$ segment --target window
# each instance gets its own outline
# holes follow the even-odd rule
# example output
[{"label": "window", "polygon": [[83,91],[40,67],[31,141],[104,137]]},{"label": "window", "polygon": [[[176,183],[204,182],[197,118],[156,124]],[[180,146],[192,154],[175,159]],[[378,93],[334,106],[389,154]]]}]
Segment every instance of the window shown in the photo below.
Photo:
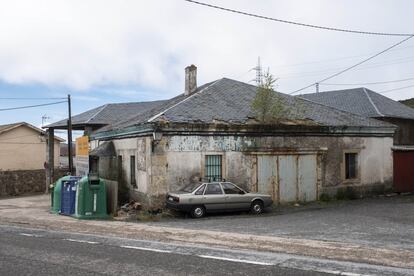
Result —
[{"label": "window", "polygon": [[137,187],[136,182],[135,165],[135,156],[130,156],[130,181],[132,186],[136,188]]},{"label": "window", "polygon": [[222,186],[225,194],[244,194],[244,192],[240,189],[234,185],[230,183],[222,183]]},{"label": "window", "polygon": [[220,185],[221,184],[215,183],[213,184],[208,184],[205,192],[205,195],[210,195],[221,194],[223,193],[221,188]]},{"label": "window", "polygon": [[203,195],[204,193],[204,192],[206,185],[203,185],[199,188],[198,189],[195,193],[195,195]]},{"label": "window", "polygon": [[356,179],[358,174],[357,173],[357,153],[345,153],[345,179]]},{"label": "window", "polygon": [[205,158],[205,179],[206,177],[208,181],[217,181],[221,180],[222,174],[222,156],[220,155],[206,155]]}]

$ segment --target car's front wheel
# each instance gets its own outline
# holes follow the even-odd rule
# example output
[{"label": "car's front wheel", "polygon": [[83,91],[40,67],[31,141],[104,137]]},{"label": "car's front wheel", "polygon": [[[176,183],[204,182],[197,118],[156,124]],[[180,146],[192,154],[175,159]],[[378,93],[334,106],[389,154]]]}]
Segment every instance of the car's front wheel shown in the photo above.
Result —
[{"label": "car's front wheel", "polygon": [[263,202],[259,200],[256,200],[252,202],[251,207],[251,212],[254,214],[261,214],[263,211],[264,207]]},{"label": "car's front wheel", "polygon": [[205,208],[202,206],[194,206],[191,210],[190,215],[191,213],[191,217],[196,218],[201,218],[205,216]]}]

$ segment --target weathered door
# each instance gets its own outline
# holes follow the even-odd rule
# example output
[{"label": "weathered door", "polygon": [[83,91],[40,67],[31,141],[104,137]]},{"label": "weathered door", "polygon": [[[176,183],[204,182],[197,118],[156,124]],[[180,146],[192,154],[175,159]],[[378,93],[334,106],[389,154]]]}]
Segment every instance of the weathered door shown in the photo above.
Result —
[{"label": "weathered door", "polygon": [[316,155],[300,155],[298,161],[298,200],[303,202],[310,201],[315,201],[317,198],[317,162]]},{"label": "weathered door", "polygon": [[277,186],[278,188],[277,179],[277,156],[273,155],[257,155],[258,160],[257,164],[258,172],[258,192],[272,195],[273,200],[277,200]]},{"label": "weathered door", "polygon": [[279,158],[279,202],[283,203],[286,202],[292,202],[297,200],[297,180],[298,170],[297,161],[298,155],[280,155]]},{"label": "weathered door", "polygon": [[257,160],[258,192],[260,192],[272,195],[272,198],[277,202],[283,203],[299,201],[312,201],[317,200],[317,160],[316,155],[258,155]]}]

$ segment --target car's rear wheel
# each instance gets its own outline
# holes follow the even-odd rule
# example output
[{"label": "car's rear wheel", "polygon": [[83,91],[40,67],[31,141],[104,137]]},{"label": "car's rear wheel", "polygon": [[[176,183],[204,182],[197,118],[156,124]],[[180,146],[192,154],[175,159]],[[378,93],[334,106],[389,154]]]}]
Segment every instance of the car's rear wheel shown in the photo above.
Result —
[{"label": "car's rear wheel", "polygon": [[202,206],[194,206],[191,210],[190,215],[191,213],[191,217],[196,218],[201,218],[205,216],[205,208]]},{"label": "car's rear wheel", "polygon": [[251,207],[250,209],[253,214],[260,214],[262,213],[264,208],[263,203],[263,202],[259,200],[256,200],[252,202]]}]

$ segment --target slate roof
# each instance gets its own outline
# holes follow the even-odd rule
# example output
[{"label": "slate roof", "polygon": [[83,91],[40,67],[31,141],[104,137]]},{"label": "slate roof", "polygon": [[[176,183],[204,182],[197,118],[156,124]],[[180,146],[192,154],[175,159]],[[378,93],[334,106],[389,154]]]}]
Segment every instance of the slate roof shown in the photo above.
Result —
[{"label": "slate roof", "polygon": [[117,155],[115,149],[115,147],[112,141],[107,141],[103,143],[96,148],[92,150],[89,154],[90,156],[109,157],[115,156]]},{"label": "slate roof", "polygon": [[414,109],[403,104],[388,98],[371,90],[364,88],[356,88],[354,89],[338,90],[300,95],[299,97],[303,98],[342,110],[367,117],[377,118],[380,117],[387,117],[409,119],[414,119]]},{"label": "slate roof", "polygon": [[[72,116],[72,125],[75,126],[99,126],[110,125],[114,123],[125,120],[138,115],[144,114],[149,111],[163,104],[166,101],[151,101],[149,102],[142,102],[122,103],[106,104],[74,116]],[[67,123],[66,124],[67,119],[47,125],[46,127],[66,127]]]},{"label": "slate roof", "polygon": [[[256,94],[257,87],[249,84],[226,78],[223,78],[218,80],[204,85],[198,88],[194,93],[187,97],[180,95],[170,100],[165,101],[163,104],[144,114],[140,114],[130,119],[99,130],[100,131],[115,129],[120,129],[131,126],[160,121],[165,121],[177,123],[213,123],[220,122],[225,123],[244,124],[249,122],[254,116],[251,111],[251,104]],[[295,97],[280,93],[278,93],[285,105],[289,107],[286,116],[288,120],[303,120],[312,121],[313,124],[325,126],[346,126],[369,127],[392,127],[392,125],[378,120],[368,118],[347,112],[325,105],[313,102],[306,99]]]}]

